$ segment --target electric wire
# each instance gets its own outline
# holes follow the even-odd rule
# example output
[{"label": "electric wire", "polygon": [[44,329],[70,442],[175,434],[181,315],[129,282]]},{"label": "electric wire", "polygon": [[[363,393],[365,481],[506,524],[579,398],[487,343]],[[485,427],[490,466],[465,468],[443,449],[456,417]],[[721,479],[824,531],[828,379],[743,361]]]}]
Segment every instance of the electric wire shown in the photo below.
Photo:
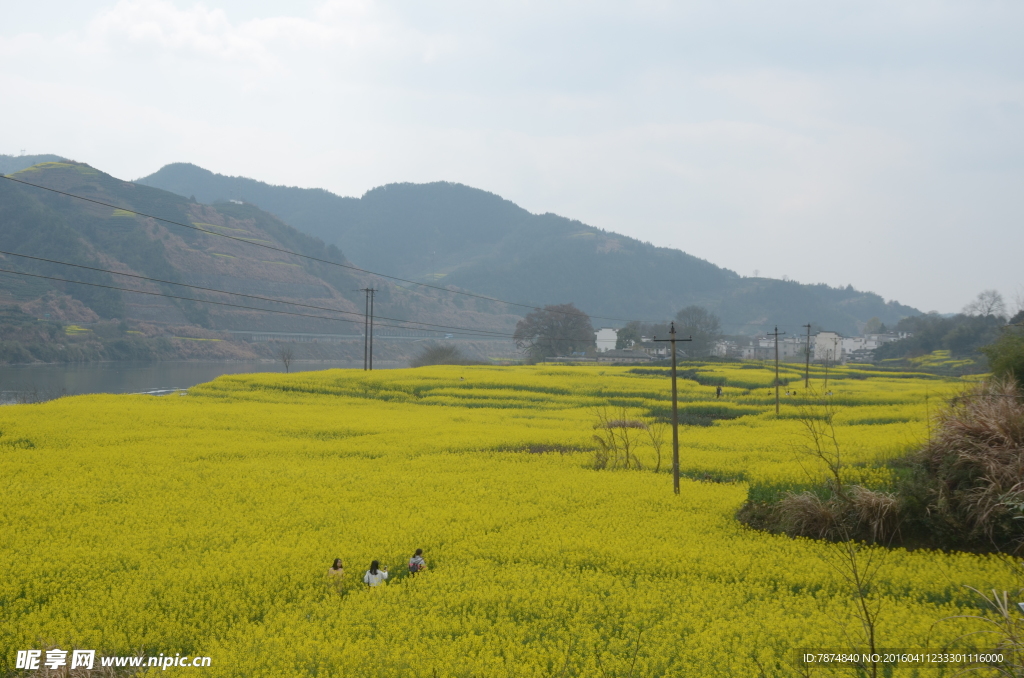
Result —
[{"label": "electric wire", "polygon": [[118,210],[216,236],[329,265],[353,270],[383,278],[446,292],[534,310],[544,310],[572,316],[586,316],[590,318],[620,322],[630,322],[630,320],[619,318],[596,316],[590,316],[584,313],[575,313],[508,301],[464,291],[451,289],[367,270],[356,266],[335,262],[273,246],[254,242],[248,239],[224,234],[176,221],[130,209],[83,196],[32,183],[6,175],[0,175],[0,177],[17,183]]},{"label": "electric wire", "polygon": [[[355,323],[356,320],[270,309],[264,309],[227,302],[199,299],[143,290],[137,290],[109,285],[67,279],[0,268],[0,273],[5,273],[49,280],[127,292],[209,304],[239,308],[252,311],[320,319],[338,322]],[[496,335],[486,335],[473,331],[453,331],[449,333],[492,338]],[[419,328],[411,328],[406,326],[381,323],[381,327],[391,327],[399,329],[414,330]],[[501,335],[510,338],[514,335]]]},{"label": "electric wire", "polygon": [[[0,250],[0,254],[14,256],[39,261],[84,269],[153,282],[175,285],[192,289],[225,294],[264,301],[325,311],[362,318],[364,314],[348,311],[261,296],[235,292],[171,281],[95,267]],[[398,319],[384,316],[375,316],[385,320],[448,330],[456,330],[484,334],[493,334],[502,338],[512,336],[507,333],[471,328],[452,326],[409,320]],[[412,326],[405,329],[417,329]]]}]

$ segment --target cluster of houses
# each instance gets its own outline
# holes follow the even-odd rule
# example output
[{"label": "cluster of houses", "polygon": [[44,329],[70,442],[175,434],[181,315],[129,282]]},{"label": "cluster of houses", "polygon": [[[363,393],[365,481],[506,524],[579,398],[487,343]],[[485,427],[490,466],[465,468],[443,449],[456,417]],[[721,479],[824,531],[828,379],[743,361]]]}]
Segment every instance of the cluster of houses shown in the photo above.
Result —
[{"label": "cluster of houses", "polygon": [[[845,363],[850,362],[871,362],[875,350],[883,344],[905,338],[910,335],[906,333],[870,333],[859,336],[845,337],[836,332],[822,331],[810,336],[810,359],[815,362]],[[750,345],[740,347],[729,341],[720,341],[716,347],[717,354],[723,356],[732,356],[753,360],[767,360],[775,358],[775,338],[771,336],[762,336],[751,339]],[[778,348],[780,360],[805,360],[807,355],[808,342],[807,336],[779,336]]]},{"label": "cluster of houses", "polygon": [[[822,331],[810,336],[810,359],[815,362],[845,363],[850,362],[871,362],[875,350],[882,344],[908,337],[909,333],[872,333],[847,338],[833,331]],[[617,330],[613,328],[601,328],[596,333],[596,360],[600,362],[643,362],[667,358],[669,354],[668,344],[644,337],[627,349],[616,349]],[[731,357],[748,360],[775,360],[776,338],[772,336],[760,336],[747,339],[724,339],[717,342],[711,351],[714,356]],[[786,335],[778,337],[778,359],[785,361],[805,361],[809,344],[807,335]],[[680,355],[684,355],[686,350],[685,345],[680,348]]]}]

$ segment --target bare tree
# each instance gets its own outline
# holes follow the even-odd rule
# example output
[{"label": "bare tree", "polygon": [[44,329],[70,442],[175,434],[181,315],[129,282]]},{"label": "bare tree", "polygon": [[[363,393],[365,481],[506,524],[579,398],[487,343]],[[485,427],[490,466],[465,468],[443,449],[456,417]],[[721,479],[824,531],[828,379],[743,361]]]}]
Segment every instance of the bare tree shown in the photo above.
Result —
[{"label": "bare tree", "polygon": [[290,365],[294,358],[294,352],[293,347],[289,344],[280,347],[278,351],[278,357],[282,362],[286,369],[287,374],[290,370]]},{"label": "bare tree", "polygon": [[809,455],[823,465],[827,471],[832,491],[837,496],[845,498],[842,476],[843,467],[841,451],[836,434],[835,426],[836,406],[831,397],[823,396],[818,409],[813,405],[807,405],[800,408],[798,419],[804,430],[808,444],[806,450]]},{"label": "bare tree", "polygon": [[997,290],[989,289],[979,293],[975,299],[964,307],[963,312],[966,315],[987,317],[991,315],[999,317],[1006,317],[1006,305],[1002,296]]},{"label": "bare tree", "polygon": [[656,454],[656,463],[654,472],[659,473],[662,460],[662,453],[666,440],[666,436],[669,429],[668,425],[664,422],[657,420],[654,416],[644,418],[644,422],[647,427],[646,431],[649,444]]},{"label": "bare tree", "polygon": [[859,668],[864,673],[872,678],[877,678],[879,671],[878,662],[874,660],[879,644],[878,629],[884,598],[877,590],[876,581],[888,554],[888,550],[878,546],[872,546],[854,541],[849,533],[840,527],[840,540],[829,544],[829,553],[822,558],[837,571],[849,587],[854,603],[854,614],[860,623],[861,641],[866,645],[869,654],[868,661],[863,662]]},{"label": "bare tree", "polygon": [[645,422],[630,418],[627,408],[621,407],[617,416],[610,414],[606,406],[594,410],[598,420],[594,427],[596,432],[593,437],[600,447],[595,457],[594,468],[618,468],[621,451],[623,467],[627,469],[633,467],[638,470],[642,469],[642,464],[635,451],[639,444],[641,437],[648,427]]},{"label": "bare tree", "polygon": [[[823,396],[817,406],[808,405],[801,408],[798,419],[802,425],[808,442],[806,452],[826,469],[833,499],[823,502],[812,491],[790,496],[782,502],[782,508],[806,527],[817,527],[818,537],[827,540],[826,552],[819,555],[846,581],[853,600],[853,612],[859,623],[862,643],[867,646],[869,658],[858,667],[861,674],[876,678],[879,674],[879,664],[871,659],[877,652],[879,619],[885,598],[877,591],[876,582],[888,552],[885,548],[856,542],[842,506],[860,502],[866,504],[881,504],[884,519],[892,507],[885,500],[889,498],[855,486],[846,487],[843,481],[843,455],[835,429],[836,405],[830,397]],[[882,535],[882,529],[876,528],[876,538]]]}]

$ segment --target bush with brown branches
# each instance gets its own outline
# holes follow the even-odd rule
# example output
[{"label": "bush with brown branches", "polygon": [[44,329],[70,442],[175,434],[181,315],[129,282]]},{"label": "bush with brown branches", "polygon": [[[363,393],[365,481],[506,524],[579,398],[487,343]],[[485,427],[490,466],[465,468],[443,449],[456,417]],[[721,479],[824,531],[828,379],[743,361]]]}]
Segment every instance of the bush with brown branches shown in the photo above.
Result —
[{"label": "bush with brown branches", "polygon": [[1005,378],[981,383],[954,398],[947,409],[938,416],[932,437],[919,455],[918,460],[925,475],[929,510],[943,522],[944,531],[963,535],[967,540],[989,542],[999,550],[1018,551],[1024,543],[1024,394],[1013,379]]},{"label": "bush with brown branches", "polygon": [[1024,553],[1024,393],[1012,378],[996,378],[970,386],[950,401],[948,407],[935,418],[930,439],[918,452],[890,463],[900,471],[893,493],[840,482],[844,468],[827,406],[825,416],[803,418],[810,435],[812,456],[825,468],[827,481],[811,491],[785,493],[772,503],[748,501],[737,517],[752,526],[788,534],[837,541],[847,537],[872,543],[1019,554]]}]

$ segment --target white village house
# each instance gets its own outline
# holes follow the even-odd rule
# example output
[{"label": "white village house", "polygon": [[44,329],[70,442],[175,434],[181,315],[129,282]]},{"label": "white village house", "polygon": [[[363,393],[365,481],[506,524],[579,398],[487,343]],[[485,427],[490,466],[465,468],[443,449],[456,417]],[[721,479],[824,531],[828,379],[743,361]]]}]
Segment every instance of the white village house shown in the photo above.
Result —
[{"label": "white village house", "polygon": [[[908,337],[909,333],[887,334],[874,333],[855,337],[845,337],[835,331],[822,331],[810,338],[810,359],[815,362],[869,362],[875,350],[883,344]],[[770,336],[761,336],[751,340],[751,344],[736,350],[736,354],[743,359],[754,360],[773,360],[775,356],[775,338]],[[779,336],[778,348],[780,360],[801,361],[806,358],[807,340],[805,335]]]},{"label": "white village house", "polygon": [[604,327],[595,332],[596,349],[599,353],[611,350],[615,350],[617,341],[617,329]]},{"label": "white village house", "polygon": [[821,331],[812,338],[812,359],[817,362],[840,362],[842,359],[843,343],[843,337],[836,332],[828,331]]},{"label": "white village house", "polygon": [[[867,362],[871,360],[873,352],[883,344],[908,337],[910,333],[871,333],[861,336],[845,337],[835,331],[822,331],[810,337],[810,359],[815,362]],[[775,338],[770,336],[759,336],[750,340],[750,345],[740,347],[735,341],[723,339],[717,342],[711,353],[718,356],[735,356],[747,360],[773,360],[775,356]],[[802,361],[806,358],[808,344],[806,335],[780,335],[778,341],[778,358],[785,361]],[[616,359],[625,360],[628,355],[644,354],[653,358],[669,356],[666,344],[654,343],[652,338],[642,336],[640,341],[626,349],[627,353],[620,356],[616,354]],[[598,353],[616,351],[618,329],[604,327],[595,332],[596,349]],[[685,354],[685,343],[680,350]]]}]

